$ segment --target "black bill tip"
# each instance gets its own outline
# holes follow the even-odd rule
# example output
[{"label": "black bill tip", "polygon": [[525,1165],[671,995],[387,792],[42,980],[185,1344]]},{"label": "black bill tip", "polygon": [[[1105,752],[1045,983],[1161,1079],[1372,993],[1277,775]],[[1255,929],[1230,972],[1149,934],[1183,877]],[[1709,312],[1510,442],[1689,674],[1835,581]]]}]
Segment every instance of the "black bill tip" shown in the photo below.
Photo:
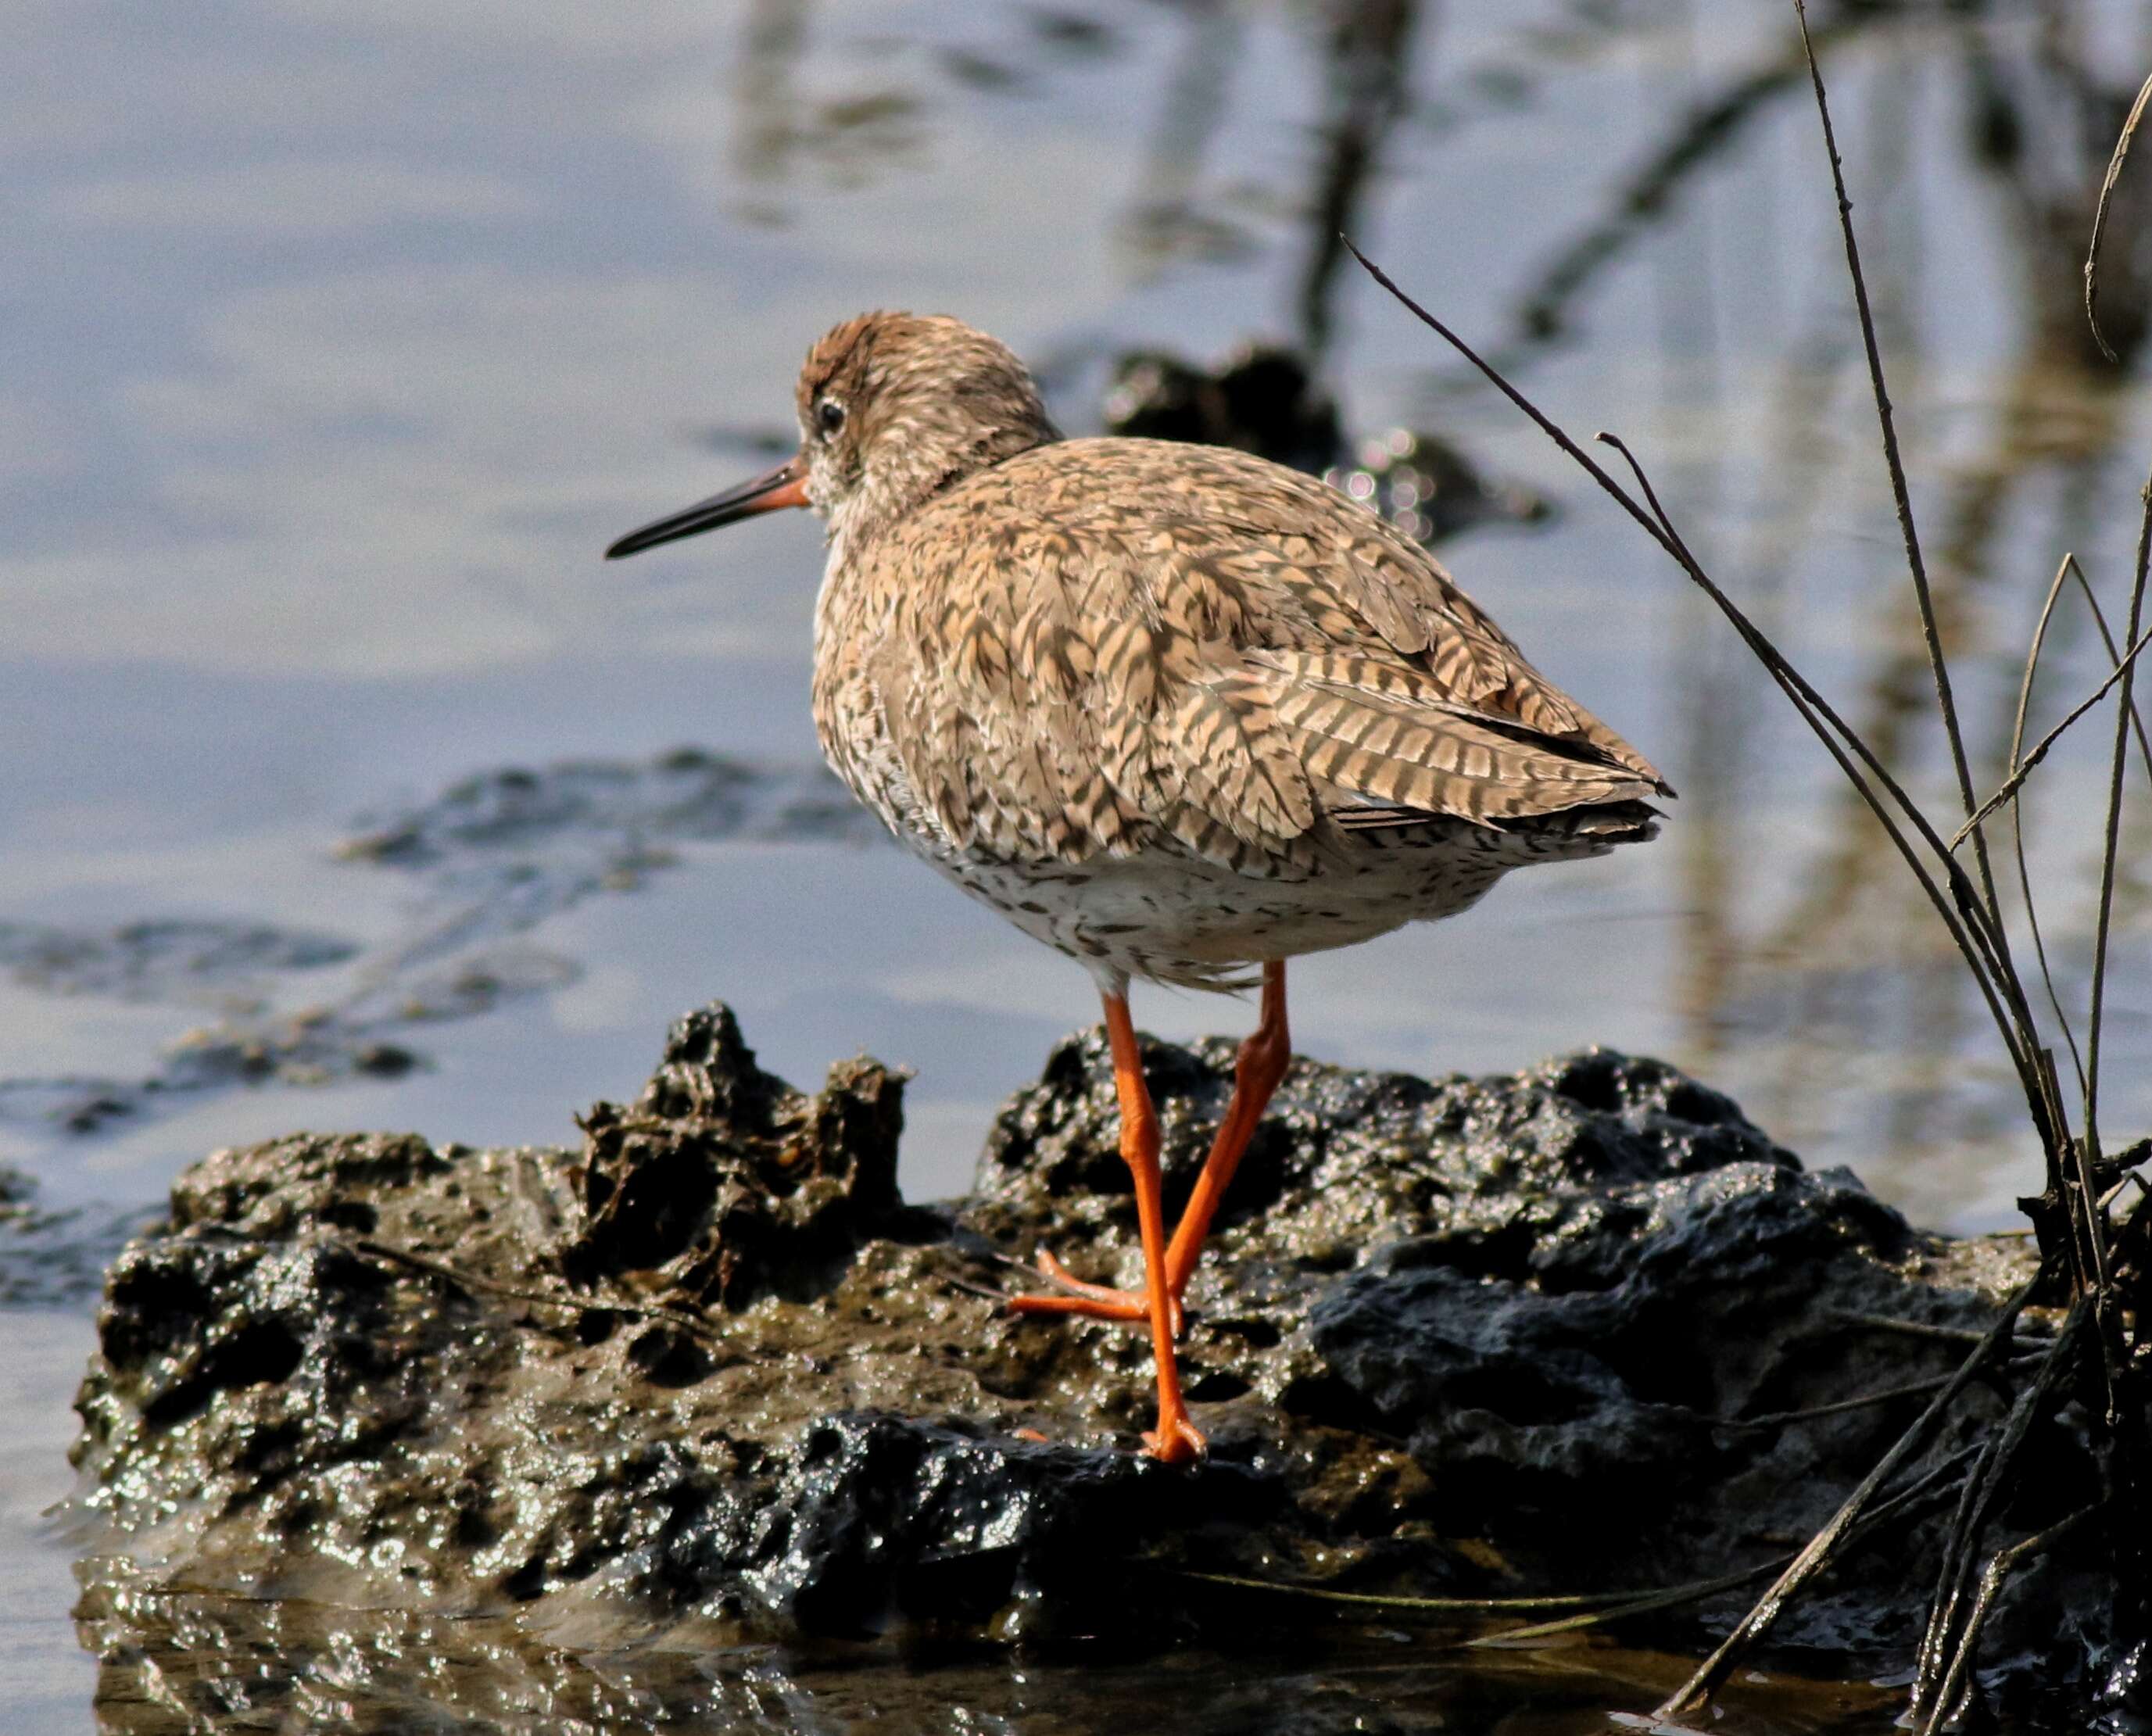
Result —
[{"label": "black bill tip", "polygon": [[617,560],[658,546],[694,536],[763,512],[810,505],[804,488],[805,466],[803,459],[795,456],[772,470],[728,490],[637,529],[613,542],[605,550],[605,559]]}]

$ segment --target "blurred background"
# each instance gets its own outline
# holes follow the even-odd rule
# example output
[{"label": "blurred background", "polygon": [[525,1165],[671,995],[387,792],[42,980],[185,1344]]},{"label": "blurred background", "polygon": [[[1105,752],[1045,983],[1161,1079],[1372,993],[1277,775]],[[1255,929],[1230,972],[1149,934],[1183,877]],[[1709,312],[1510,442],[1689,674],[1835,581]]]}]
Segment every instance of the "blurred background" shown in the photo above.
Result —
[{"label": "blurred background", "polygon": [[[1305,962],[1295,973],[1296,1046],[1329,1060],[1424,1072],[1505,1069],[1591,1042],[1664,1055],[1722,1089],[1813,1165],[1845,1164],[1921,1222],[1998,1228],[2039,1180],[2002,1051],[1912,881],[1718,615],[1582,476],[1341,253],[1341,228],[1575,432],[1622,432],[1707,565],[1941,812],[1954,802],[1882,463],[1812,99],[1788,8],[1682,0],[1066,0],[970,7],[842,0],[593,8],[546,0],[240,0],[211,9],[13,0],[0,84],[7,233],[0,393],[0,1158],[8,1165],[4,1503],[18,1534],[55,1493],[99,1267],[182,1165],[211,1148],[293,1128],[408,1128],[475,1144],[572,1141],[571,1110],[637,1090],[673,1013],[721,997],[769,1065],[804,1085],[858,1049],[912,1067],[904,1185],[915,1197],[961,1191],[992,1109],[1095,1005],[1088,980],[883,843],[819,772],[806,698],[819,536],[791,515],[607,568],[606,541],[789,450],[793,374],[820,331],[870,306],[957,312],[1030,358],[1064,429],[1139,428],[1232,439],[1368,481],[1550,673],[1654,757],[1683,794],[1658,845],[1506,884],[1466,919]],[[2000,781],[2027,638],[2059,556],[2073,551],[2119,631],[2152,432],[2142,350],[2152,299],[2152,165],[2124,182],[2100,286],[2115,366],[2086,333],[2080,270],[2100,174],[2152,49],[2152,21],[2132,0],[1822,1],[1812,11],[1978,785]],[[2109,735],[2099,725],[2057,754],[2028,803],[2029,868],[2066,1006],[2083,1003]],[[2152,1110],[2144,805],[2125,839],[2103,1107],[2125,1138]],[[82,1716],[63,1560],[49,1552],[6,1594],[0,1673]],[[2032,714],[2043,728],[2108,667],[2076,596],[2058,609]],[[1138,1023],[1167,1036],[1245,1028],[1246,1005],[1139,990]]]}]

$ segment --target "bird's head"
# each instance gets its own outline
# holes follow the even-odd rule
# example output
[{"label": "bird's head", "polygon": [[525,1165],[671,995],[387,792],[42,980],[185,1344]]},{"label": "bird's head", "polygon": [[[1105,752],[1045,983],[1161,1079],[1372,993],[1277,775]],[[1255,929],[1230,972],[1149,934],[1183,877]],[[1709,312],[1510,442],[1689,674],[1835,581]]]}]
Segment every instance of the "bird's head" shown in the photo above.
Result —
[{"label": "bird's head", "polygon": [[972,473],[1058,437],[1028,369],[1007,345],[949,317],[876,312],[850,319],[826,333],[810,351],[798,382],[796,400],[801,443],[799,454],[766,475],[629,534],[606,551],[614,559],[774,509],[810,505],[829,520],[830,540],[855,546],[932,495]]}]

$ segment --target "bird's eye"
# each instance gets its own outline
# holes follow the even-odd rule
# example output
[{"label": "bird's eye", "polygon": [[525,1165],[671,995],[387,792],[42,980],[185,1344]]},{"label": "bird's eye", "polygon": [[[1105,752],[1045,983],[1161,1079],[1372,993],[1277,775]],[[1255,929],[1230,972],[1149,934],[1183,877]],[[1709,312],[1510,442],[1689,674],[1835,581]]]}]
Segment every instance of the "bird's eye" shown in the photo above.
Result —
[{"label": "bird's eye", "polygon": [[819,429],[825,438],[835,434],[844,425],[846,413],[843,404],[834,399],[823,398],[816,408],[816,420]]}]

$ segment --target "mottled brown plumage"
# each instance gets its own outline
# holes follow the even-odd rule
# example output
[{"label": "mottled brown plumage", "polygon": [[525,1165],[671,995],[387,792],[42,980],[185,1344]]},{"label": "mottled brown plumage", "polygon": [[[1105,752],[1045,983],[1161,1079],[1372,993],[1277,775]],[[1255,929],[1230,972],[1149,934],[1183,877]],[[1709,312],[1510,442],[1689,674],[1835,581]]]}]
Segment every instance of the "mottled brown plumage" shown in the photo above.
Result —
[{"label": "mottled brown plumage", "polygon": [[[1021,362],[1001,343],[952,319],[876,312],[842,324],[813,347],[798,383],[802,455],[765,478],[622,539],[621,555],[774,505],[811,505],[829,519],[830,560],[816,607],[813,710],[823,749],[837,772],[907,845],[1029,932],[1085,962],[1101,987],[1124,1075],[1134,1053],[1124,996],[1132,977],[1218,987],[1265,972],[1265,1015],[1232,1115],[1170,1251],[1155,1231],[1155,1155],[1129,1148],[1142,1206],[1150,1163],[1146,1298],[1085,1290],[1038,1305],[1149,1321],[1160,1338],[1162,1454],[1180,1458],[1196,1438],[1170,1383],[1170,1319],[1210,1210],[1285,1060],[1283,960],[1464,909],[1512,867],[1601,853],[1655,834],[1647,797],[1672,793],[1643,756],[1544,678],[1426,551],[1371,512],[1317,480],[1244,453],[1134,439],[1062,439]],[[1136,1147],[1149,1110],[1139,1070],[1122,1087]]]}]

